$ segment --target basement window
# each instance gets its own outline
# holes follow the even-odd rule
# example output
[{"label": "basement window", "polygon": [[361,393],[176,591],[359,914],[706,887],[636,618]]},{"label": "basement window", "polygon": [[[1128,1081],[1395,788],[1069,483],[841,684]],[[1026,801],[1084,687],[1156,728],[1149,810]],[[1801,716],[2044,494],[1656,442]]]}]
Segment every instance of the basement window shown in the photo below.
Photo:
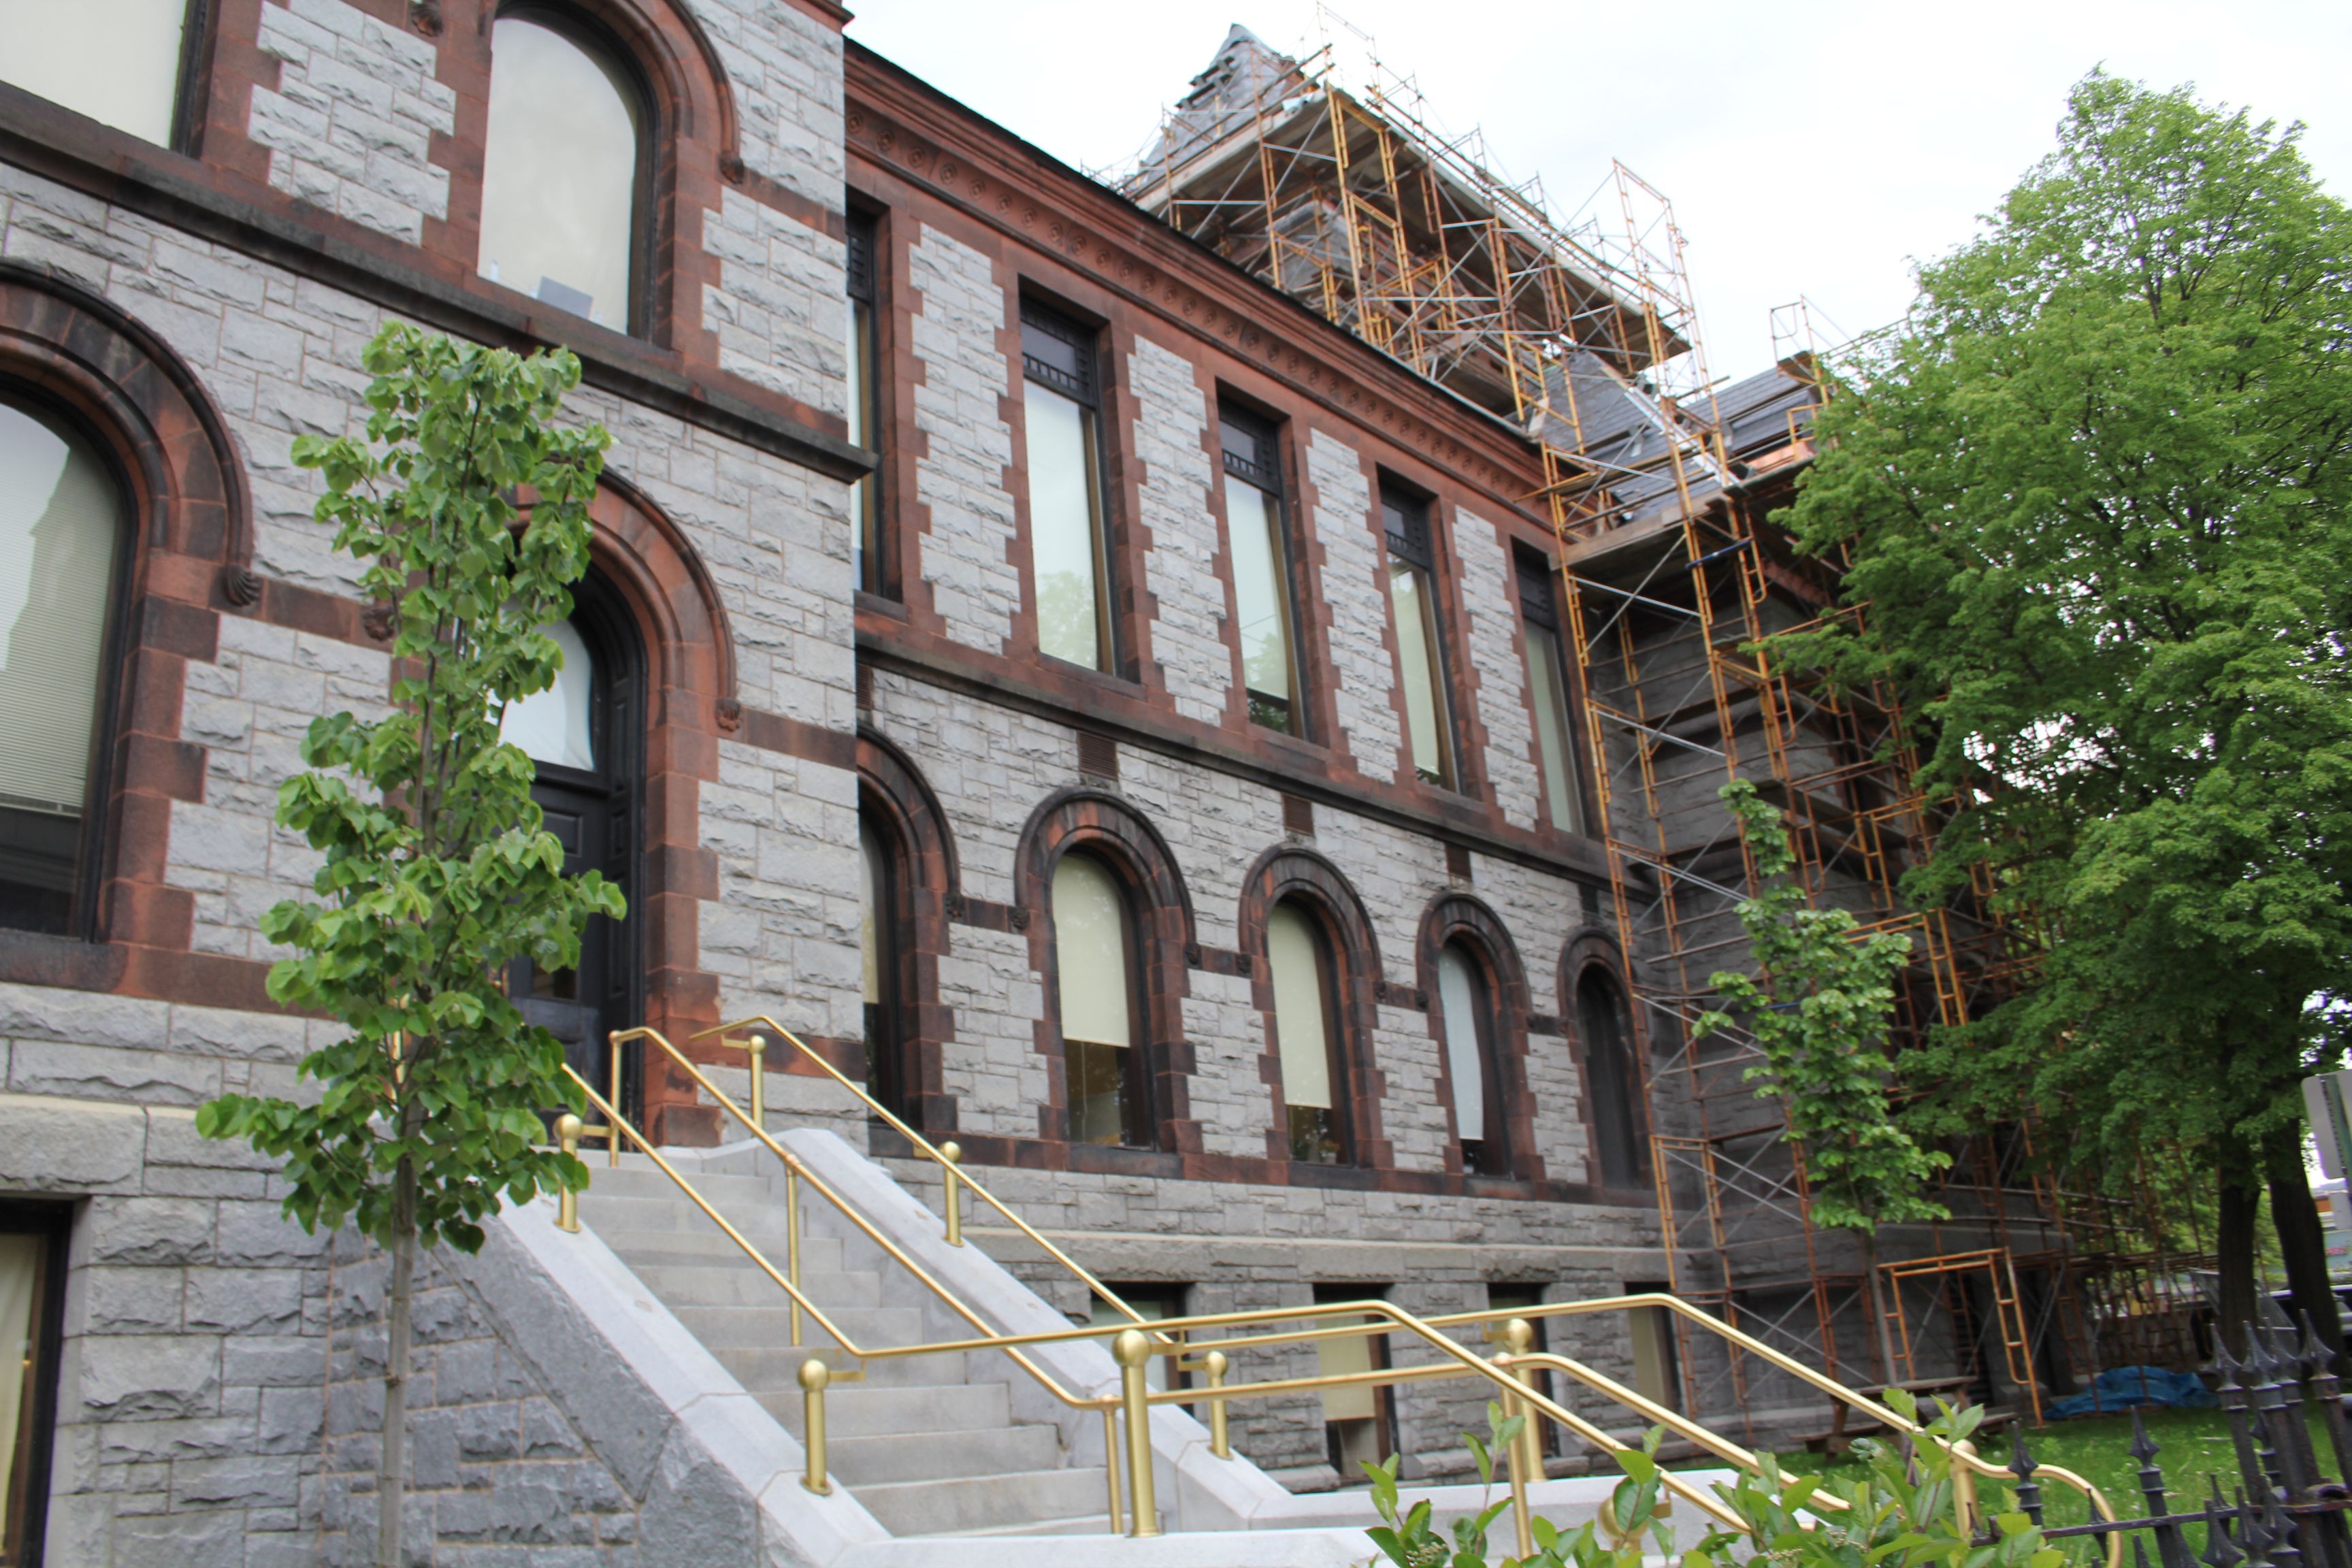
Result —
[{"label": "basement window", "polygon": [[1384,483],[1380,496],[1388,551],[1388,581],[1405,704],[1411,757],[1416,772],[1423,781],[1451,788],[1454,780],[1438,611],[1434,593],[1434,568],[1429,501]]},{"label": "basement window", "polygon": [[[1362,1477],[1364,1464],[1380,1462],[1396,1450],[1386,1389],[1368,1381],[1323,1388],[1321,1394],[1328,1460],[1346,1486]],[[1385,1369],[1389,1363],[1386,1335],[1377,1332],[1347,1335],[1317,1341],[1318,1373],[1323,1377],[1366,1374]],[[1314,1296],[1318,1305],[1384,1299],[1389,1287],[1384,1284],[1315,1284]],[[1380,1322],[1380,1318],[1337,1315],[1315,1320],[1315,1326],[1325,1331]]]},{"label": "basement window", "polygon": [[1099,385],[1096,333],[1056,312],[1025,300],[1021,309],[1024,389],[1025,456],[1033,571],[1040,650],[1047,656],[1089,668],[1109,670],[1113,658],[1098,429]]},{"label": "basement window", "polygon": [[1220,415],[1224,489],[1244,687],[1252,722],[1286,733],[1300,732],[1281,479],[1274,426],[1243,411],[1229,408]]},{"label": "basement window", "polygon": [[0,1202],[0,1363],[10,1370],[0,1380],[0,1565],[39,1562],[54,1438],[65,1267],[71,1211],[62,1205]]}]

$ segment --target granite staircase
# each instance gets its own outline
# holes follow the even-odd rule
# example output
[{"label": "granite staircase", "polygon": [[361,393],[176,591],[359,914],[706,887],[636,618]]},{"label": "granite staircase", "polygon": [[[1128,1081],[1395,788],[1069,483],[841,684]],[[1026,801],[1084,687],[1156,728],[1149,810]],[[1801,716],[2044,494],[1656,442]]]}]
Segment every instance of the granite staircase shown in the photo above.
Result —
[{"label": "granite staircase", "polygon": [[[1056,1423],[1015,1418],[1011,1380],[1026,1376],[1009,1358],[955,1355],[873,1361],[858,1381],[835,1381],[825,1394],[831,1475],[896,1537],[1107,1532],[1108,1478],[1099,1453],[1074,1455]],[[666,1174],[635,1159],[614,1170],[598,1166],[581,1216],[719,1362],[797,1439],[804,1438],[800,1366],[814,1354],[853,1374],[857,1364],[805,1319],[803,1346],[793,1345],[789,1298]],[[804,1201],[801,1286],[849,1338],[872,1346],[925,1342],[926,1311],[907,1291],[921,1288],[901,1273],[885,1292],[886,1262],[877,1249]],[[786,1267],[788,1240],[782,1177],[697,1170],[693,1185],[779,1268]]]}]

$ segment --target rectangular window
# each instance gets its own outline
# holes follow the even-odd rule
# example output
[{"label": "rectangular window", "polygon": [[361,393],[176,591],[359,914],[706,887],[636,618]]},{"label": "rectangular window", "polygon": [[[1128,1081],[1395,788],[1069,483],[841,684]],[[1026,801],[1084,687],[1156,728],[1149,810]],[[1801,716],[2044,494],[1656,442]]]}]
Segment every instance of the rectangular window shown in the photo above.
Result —
[{"label": "rectangular window", "polygon": [[[1635,1391],[1657,1405],[1672,1409],[1680,1409],[1680,1382],[1673,1314],[1664,1308],[1645,1307],[1633,1310],[1628,1314],[1633,1356]],[[1625,1294],[1672,1293],[1664,1284],[1627,1282]]]},{"label": "rectangular window", "polygon": [[1221,412],[1224,487],[1244,684],[1252,721],[1289,734],[1300,731],[1281,481],[1274,426],[1238,409]]},{"label": "rectangular window", "polygon": [[[1321,1394],[1329,1461],[1346,1485],[1363,1476],[1362,1465],[1385,1459],[1394,1447],[1388,1421],[1388,1403],[1382,1387],[1370,1381],[1324,1388]],[[1385,1335],[1356,1333],[1317,1341],[1318,1376],[1363,1375],[1389,1366]],[[1384,1299],[1388,1287],[1381,1284],[1318,1284],[1313,1288],[1317,1304]],[[1380,1321],[1369,1316],[1354,1318],[1337,1315],[1315,1320],[1317,1328],[1328,1331]]]},{"label": "rectangular window", "polygon": [[[1144,1320],[1153,1321],[1185,1316],[1185,1286],[1176,1284],[1106,1282],[1106,1286]],[[1154,1357],[1144,1365],[1147,1386],[1155,1392],[1189,1386],[1190,1379],[1181,1365],[1181,1330],[1176,1331],[1180,1344],[1171,1347],[1169,1353]],[[1099,1296],[1090,1298],[1089,1322],[1095,1326],[1115,1328],[1132,1326],[1129,1319]],[[1108,1339],[1098,1342],[1108,1348]]]},{"label": "rectangular window", "polygon": [[1449,712],[1445,696],[1440,622],[1433,592],[1434,568],[1429,502],[1383,484],[1380,500],[1388,547],[1388,582],[1404,692],[1412,760],[1418,774],[1427,782],[1451,787],[1454,782]]},{"label": "rectangular window", "polygon": [[1074,321],[1024,300],[1021,313],[1024,381],[1024,414],[1031,541],[1040,649],[1049,656],[1094,669],[1109,669],[1113,664],[1097,428],[1099,402],[1096,334]]},{"label": "rectangular window", "polygon": [[58,1352],[58,1322],[70,1211],[58,1205],[0,1203],[0,1364],[11,1369],[0,1381],[0,1565],[23,1563],[37,1554],[48,1489],[49,1458],[53,1444]]},{"label": "rectangular window", "polygon": [[1568,687],[1561,633],[1549,566],[1538,558],[1522,552],[1516,559],[1532,707],[1546,800],[1554,828],[1578,834],[1585,832],[1567,701]]},{"label": "rectangular window", "polygon": [[[846,270],[849,313],[846,350],[848,438],[856,446],[879,451],[877,224],[872,216],[852,211],[847,218]],[[877,470],[855,482],[850,499],[855,586],[877,595],[885,591],[879,548],[880,478]]]}]

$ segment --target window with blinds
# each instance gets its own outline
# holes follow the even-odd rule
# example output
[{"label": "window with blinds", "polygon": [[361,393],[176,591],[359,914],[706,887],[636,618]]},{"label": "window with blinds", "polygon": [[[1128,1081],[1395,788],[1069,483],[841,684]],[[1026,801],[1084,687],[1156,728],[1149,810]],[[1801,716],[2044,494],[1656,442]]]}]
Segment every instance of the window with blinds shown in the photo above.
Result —
[{"label": "window with blinds", "polygon": [[1096,333],[1078,323],[1030,301],[1021,307],[1024,370],[1025,455],[1034,582],[1041,652],[1089,668],[1109,669],[1113,663],[1097,429],[1099,400]]},{"label": "window with blinds", "polygon": [[159,146],[172,143],[184,53],[190,0],[0,0],[0,79]]},{"label": "window with blinds", "polygon": [[1268,920],[1267,944],[1275,1005],[1275,1025],[1291,1159],[1309,1163],[1339,1163],[1348,1157],[1343,1130],[1335,1101],[1335,1039],[1331,970],[1328,946],[1313,918],[1291,900],[1276,904]]},{"label": "window with blinds", "polygon": [[1445,695],[1440,621],[1434,597],[1434,560],[1429,502],[1384,483],[1380,496],[1388,552],[1388,583],[1405,703],[1409,749],[1416,773],[1426,781],[1451,788],[1454,782],[1449,706]]},{"label": "window with blinds", "polygon": [[1441,948],[1438,963],[1440,1016],[1444,1038],[1455,1125],[1465,1171],[1474,1173],[1502,1173],[1493,1083],[1494,1024],[1487,986],[1476,962],[1457,941]]},{"label": "window with blinds", "polygon": [[0,732],[9,739],[0,749],[0,925],[61,935],[86,927],[91,893],[88,859],[94,775],[102,747],[116,580],[126,526],[124,495],[108,466],[86,439],[51,415],[24,404],[0,400]]},{"label": "window with blinds", "polygon": [[1585,831],[1567,697],[1569,687],[1552,571],[1541,558],[1524,553],[1516,557],[1529,695],[1540,758],[1545,800],[1552,826],[1559,831],[1580,834]]},{"label": "window with blinds", "polygon": [[1138,1005],[1134,994],[1130,923],[1126,896],[1109,868],[1091,855],[1066,853],[1056,865],[1052,889],[1052,912],[1071,1142],[1097,1144],[1146,1145],[1134,1037]]},{"label": "window with blinds", "polygon": [[1252,721],[1289,734],[1300,731],[1281,479],[1274,426],[1244,411],[1230,408],[1221,411],[1221,435],[1229,540],[1244,686]]},{"label": "window with blinds", "polygon": [[639,93],[616,59],[579,35],[511,15],[493,23],[478,270],[485,278],[619,331],[632,331],[644,142]]}]

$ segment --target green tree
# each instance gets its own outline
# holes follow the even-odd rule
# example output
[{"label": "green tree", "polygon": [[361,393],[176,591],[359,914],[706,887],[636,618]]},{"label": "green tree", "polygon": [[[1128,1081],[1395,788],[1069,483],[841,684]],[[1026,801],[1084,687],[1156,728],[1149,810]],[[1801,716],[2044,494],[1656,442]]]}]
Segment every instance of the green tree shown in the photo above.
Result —
[{"label": "green tree", "polygon": [[336,547],[362,560],[362,593],[394,607],[395,677],[388,715],[370,722],[341,711],[313,721],[301,750],[308,769],[281,786],[277,818],[325,857],[313,882],[320,901],[287,900],[263,917],[264,935],[294,950],[268,977],[274,1000],[339,1020],[346,1032],[300,1064],[319,1091],[305,1101],[227,1095],[201,1109],[198,1127],[286,1162],[286,1212],[308,1229],[353,1225],[390,1254],[378,1563],[398,1563],[413,1279],[418,1242],[477,1251],[499,1203],[585,1185],[585,1167],[543,1144],[542,1110],[583,1103],[562,1073],[562,1047],[547,1030],[526,1025],[502,984],[509,963],[525,955],[547,970],[574,966],[588,918],[622,915],[622,898],[594,872],[572,879],[530,795],[535,764],[499,736],[505,703],[552,685],[562,654],[538,628],[570,614],[569,589],[587,566],[588,507],[610,438],[601,427],[563,431],[551,423],[580,373],[573,356],[479,350],[393,324],[368,346],[368,440],[299,438],[293,458],[327,481],[316,515],[337,529]]},{"label": "green tree", "polygon": [[1690,1032],[1698,1040],[1743,1022],[1762,1059],[1744,1075],[1785,1106],[1785,1140],[1801,1147],[1814,1224],[1854,1231],[1860,1240],[1887,1381],[1896,1374],[1887,1313],[1881,1297],[1875,1235],[1879,1224],[1948,1219],[1948,1210],[1928,1196],[1929,1184],[1951,1163],[1948,1153],[1923,1149],[1898,1125],[1888,1100],[1894,1068],[1885,1049],[1897,982],[1912,951],[1909,937],[1896,932],[1861,933],[1856,918],[1842,909],[1811,907],[1778,812],[1743,778],[1726,784],[1719,793],[1738,825],[1761,889],[1736,908],[1759,973],[1717,972],[1709,981],[1725,1005],[1700,1015]]},{"label": "green tree", "polygon": [[1847,599],[1868,607],[1857,631],[1811,637],[1782,651],[1850,678],[1887,681],[1910,705],[1926,785],[1949,817],[1910,890],[1927,903],[1961,897],[1972,874],[2017,927],[2045,938],[2038,972],[2011,1001],[1922,1055],[1948,1126],[1980,1126],[2032,1110],[2057,1121],[2080,1158],[2126,1166],[2144,1140],[2194,1146],[2219,1183],[2225,1321],[2233,1332],[2253,1309],[2253,1226],[2265,1181],[2297,1302],[2340,1342],[2303,1163],[2296,1079],[2338,1061],[2352,940],[2352,219],[2311,175],[2288,129],[2095,73],[2074,89],[2055,152],[2027,174],[1974,241],[1920,270],[1916,304],[1821,415],[1822,452],[1791,513],[1801,548],[1844,560]]}]

